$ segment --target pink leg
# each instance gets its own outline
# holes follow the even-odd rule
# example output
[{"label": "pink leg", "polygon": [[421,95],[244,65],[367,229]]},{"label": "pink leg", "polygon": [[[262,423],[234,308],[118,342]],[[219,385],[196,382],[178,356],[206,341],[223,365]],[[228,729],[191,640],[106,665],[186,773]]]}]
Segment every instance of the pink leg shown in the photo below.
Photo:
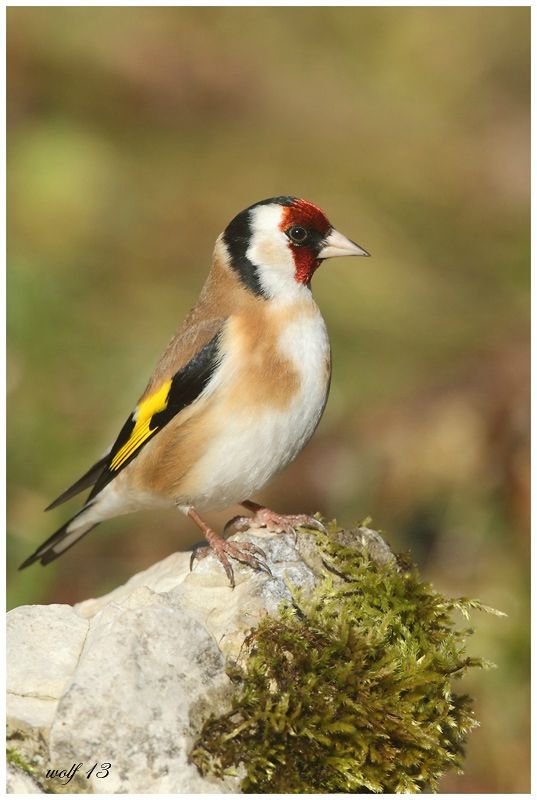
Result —
[{"label": "pink leg", "polygon": [[213,551],[223,566],[233,589],[235,585],[233,569],[230,558],[246,564],[256,570],[262,570],[271,575],[270,569],[260,558],[266,558],[264,551],[249,542],[233,543],[227,541],[221,537],[206,524],[195,509],[191,507],[187,514],[203,533],[208,543],[208,547],[197,548],[193,551],[190,564],[191,570],[195,560],[200,560]]}]

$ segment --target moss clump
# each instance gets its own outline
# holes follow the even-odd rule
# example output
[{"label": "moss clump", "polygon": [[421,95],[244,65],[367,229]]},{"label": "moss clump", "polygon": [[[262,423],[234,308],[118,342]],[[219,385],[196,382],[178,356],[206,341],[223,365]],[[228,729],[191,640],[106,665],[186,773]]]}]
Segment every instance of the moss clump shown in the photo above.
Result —
[{"label": "moss clump", "polygon": [[469,696],[453,694],[451,682],[473,666],[484,666],[484,661],[465,655],[465,640],[470,630],[456,630],[452,612],[457,608],[466,615],[470,607],[483,607],[475,601],[446,599],[420,580],[416,568],[401,561],[397,566],[375,563],[366,552],[342,547],[329,537],[320,534],[317,541],[329,570],[310,598],[293,589],[294,604],[282,610],[280,618],[265,618],[247,640],[244,665],[229,672],[238,685],[229,714],[207,720],[190,756],[203,772],[221,776],[236,772],[240,764],[245,772],[241,790],[251,793],[412,792],[435,789],[441,776],[449,769],[461,770],[466,735],[476,724]]},{"label": "moss clump", "polygon": [[33,777],[35,771],[33,767],[25,761],[23,757],[14,749],[8,747],[6,751],[6,755],[7,763],[11,764],[14,766],[27,773]]}]

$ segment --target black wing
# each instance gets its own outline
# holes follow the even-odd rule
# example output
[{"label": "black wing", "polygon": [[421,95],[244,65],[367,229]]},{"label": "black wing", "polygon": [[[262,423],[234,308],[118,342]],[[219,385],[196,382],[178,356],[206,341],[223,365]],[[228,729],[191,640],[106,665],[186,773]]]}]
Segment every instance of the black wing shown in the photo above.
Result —
[{"label": "black wing", "polygon": [[143,447],[181,411],[197,399],[209,382],[215,369],[219,362],[219,332],[183,367],[170,379],[166,381],[157,389],[140,403],[124,425],[108,456],[106,465],[99,476],[87,500],[92,499],[134,459]]}]

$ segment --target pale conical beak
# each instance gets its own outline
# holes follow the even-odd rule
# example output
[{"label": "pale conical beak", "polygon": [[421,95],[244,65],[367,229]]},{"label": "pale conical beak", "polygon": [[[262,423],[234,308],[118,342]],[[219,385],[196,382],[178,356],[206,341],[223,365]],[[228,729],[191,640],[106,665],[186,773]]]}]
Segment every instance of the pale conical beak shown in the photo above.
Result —
[{"label": "pale conical beak", "polygon": [[368,252],[357,244],[333,229],[324,241],[324,245],[318,255],[318,259],[324,259],[341,256],[371,256]]}]

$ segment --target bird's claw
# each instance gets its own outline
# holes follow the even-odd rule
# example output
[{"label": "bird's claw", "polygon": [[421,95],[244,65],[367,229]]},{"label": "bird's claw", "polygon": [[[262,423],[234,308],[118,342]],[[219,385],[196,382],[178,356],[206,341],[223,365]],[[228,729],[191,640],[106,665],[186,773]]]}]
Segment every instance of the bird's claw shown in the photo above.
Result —
[{"label": "bird's claw", "polygon": [[298,515],[305,517],[305,521],[301,524],[305,527],[309,527],[318,530],[318,531],[326,534],[328,532],[324,524],[314,517],[306,515]]},{"label": "bird's claw", "polygon": [[266,562],[266,553],[260,548],[249,542],[231,542],[219,537],[214,537],[208,546],[194,548],[190,560],[190,570],[192,570],[195,560],[201,560],[213,552],[223,566],[232,589],[235,587],[234,573],[230,559],[236,560],[249,566],[256,571],[262,571],[272,577],[272,573]]},{"label": "bird's claw", "polygon": [[223,531],[224,536],[232,529],[238,532],[247,531],[250,527],[254,527],[252,524],[252,520],[253,518],[245,516],[238,515],[227,521],[225,525]]}]

